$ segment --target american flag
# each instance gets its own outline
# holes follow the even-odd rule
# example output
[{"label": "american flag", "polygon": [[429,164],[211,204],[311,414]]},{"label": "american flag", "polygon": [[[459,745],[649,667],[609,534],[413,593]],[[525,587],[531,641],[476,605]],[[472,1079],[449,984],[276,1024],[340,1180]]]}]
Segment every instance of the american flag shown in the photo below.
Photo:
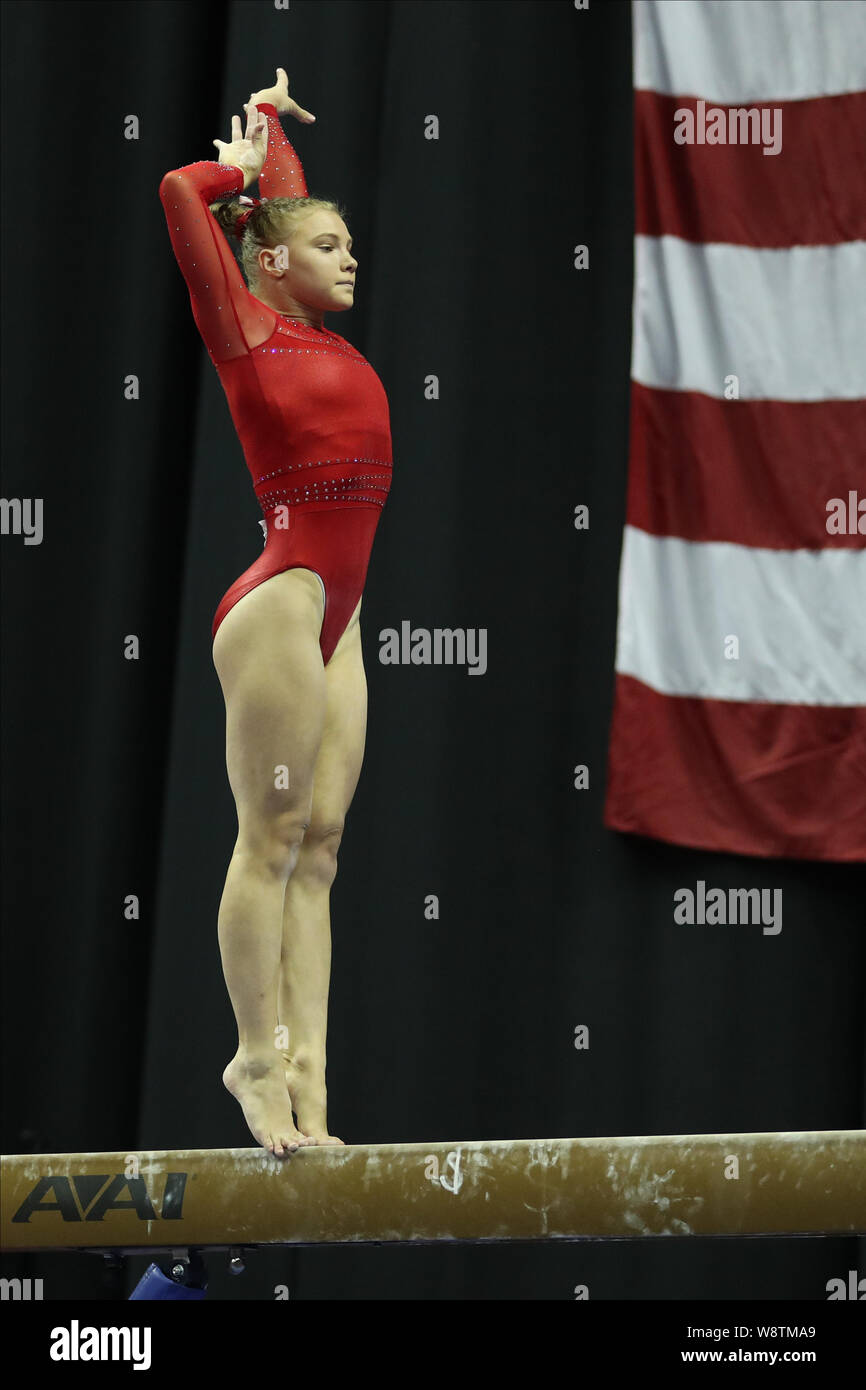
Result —
[{"label": "american flag", "polygon": [[605,812],[606,826],[688,846],[755,855],[842,861],[866,861],[866,6],[859,0],[633,0],[636,218],[628,494],[620,573],[615,689]]}]

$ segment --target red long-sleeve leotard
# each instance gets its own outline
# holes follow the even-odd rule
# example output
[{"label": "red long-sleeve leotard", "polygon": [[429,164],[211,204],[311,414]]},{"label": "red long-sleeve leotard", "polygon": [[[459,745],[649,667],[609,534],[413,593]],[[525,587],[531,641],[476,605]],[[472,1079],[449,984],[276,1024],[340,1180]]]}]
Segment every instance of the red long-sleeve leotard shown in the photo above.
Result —
[{"label": "red long-sleeve leotard", "polygon": [[[242,597],[276,573],[300,566],[318,573],[325,589],[325,613],[319,642],[326,665],[361,596],[378,519],[390,486],[392,461],[389,409],[385,391],[372,366],[341,336],[280,315],[249,292],[225,236],[207,206],[229,193],[243,193],[243,173],[233,167],[206,160],[165,174],[159,189],[174,252],[188,288],[195,321],[219,376],[268,529],[264,551],[224,594],[213,619],[213,635],[228,612]],[[300,161],[284,133],[274,106],[263,103],[257,108],[268,117],[267,155],[259,180],[262,197],[306,196],[307,190]]]}]

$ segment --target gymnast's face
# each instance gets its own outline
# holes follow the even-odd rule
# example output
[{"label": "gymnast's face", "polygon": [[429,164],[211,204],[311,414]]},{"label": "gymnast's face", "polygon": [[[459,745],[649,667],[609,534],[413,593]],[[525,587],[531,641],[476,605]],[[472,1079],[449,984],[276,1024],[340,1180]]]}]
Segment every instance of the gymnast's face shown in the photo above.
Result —
[{"label": "gymnast's face", "polygon": [[353,306],[355,277],[358,263],[351,251],[352,239],[344,222],[338,214],[324,209],[316,209],[299,222],[286,244],[288,249],[288,263],[282,272],[284,278],[281,288],[296,302],[317,310],[330,312],[348,309]]}]

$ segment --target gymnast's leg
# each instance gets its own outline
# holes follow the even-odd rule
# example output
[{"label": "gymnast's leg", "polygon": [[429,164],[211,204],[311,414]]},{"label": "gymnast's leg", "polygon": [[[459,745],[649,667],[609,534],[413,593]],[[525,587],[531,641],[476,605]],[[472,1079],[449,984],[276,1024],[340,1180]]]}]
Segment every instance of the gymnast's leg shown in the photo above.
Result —
[{"label": "gymnast's leg", "polygon": [[362,656],[359,602],[325,669],[325,725],[315,767],[312,812],[297,863],[286,890],[283,911],[283,949],[280,980],[279,1016],[288,1033],[288,1046],[284,1054],[286,1080],[299,1130],[322,1144],[343,1143],[328,1132],[326,1113],[326,1029],[331,957],[329,897],[337,868],[337,855],[345,818],[359,779],[364,752],[367,712],[367,688]]},{"label": "gymnast's leg", "polygon": [[310,570],[293,569],[271,577],[247,594],[226,614],[214,638],[213,657],[226,705],[226,757],[228,774],[237,809],[238,831],[221,901],[218,926],[223,969],[238,1028],[238,1051],[224,1072],[223,1081],[241,1105],[248,1124],[259,1143],[279,1157],[312,1140],[298,1133],[293,1124],[277,1032],[283,900],[312,813],[313,775],[324,725],[325,675],[319,643],[324,603],[319,582]]}]

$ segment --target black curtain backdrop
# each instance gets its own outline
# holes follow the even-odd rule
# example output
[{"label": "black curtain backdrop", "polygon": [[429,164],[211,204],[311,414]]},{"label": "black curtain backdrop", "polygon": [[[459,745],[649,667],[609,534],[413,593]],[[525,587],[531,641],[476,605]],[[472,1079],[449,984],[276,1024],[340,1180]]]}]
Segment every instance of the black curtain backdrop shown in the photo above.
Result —
[{"label": "black curtain backdrop", "polygon": [[[370,702],[367,750],[332,893],[333,956],[328,1059],[330,1125],[349,1143],[859,1128],[864,1120],[864,875],[860,868],[712,855],[611,833],[602,824],[627,461],[633,239],[631,15],[627,3],[594,0],[584,13],[567,0],[232,3],[8,3],[3,4],[3,497],[44,499],[42,543],[3,535],[3,1153],[240,1146],[254,1143],[220,1076],[237,1043],[216,937],[217,909],[237,826],[224,766],[224,706],[210,656],[210,620],[224,590],[261,552],[259,513],[219,381],[196,331],[157,193],[166,170],[214,156],[247,95],[285,66],[295,98],[319,117],[313,128],[285,120],[313,192],[343,201],[360,266],[356,308],[329,321],[372,361],[390,397],[396,470],[372,555],[362,620]],[[210,1298],[272,1299],[278,1283],[299,1299],[572,1299],[579,1283],[596,1299],[824,1299],[826,1281],[866,1265],[864,1244],[854,1239],[604,1241],[562,1246],[331,1248],[258,1252],[238,1280],[222,1255],[210,1258]],[[673,893],[702,879],[710,886],[782,889],[783,930],[675,924]],[[415,626],[487,629],[488,670],[381,664],[379,633],[407,619]],[[45,1298],[126,1298],[147,1260],[110,1274],[94,1256],[5,1258],[2,1273],[45,1278]],[[587,244],[590,269],[573,269],[574,246]],[[590,507],[589,530],[574,529],[576,505]],[[576,765],[589,767],[589,789],[574,788]],[[427,116],[439,118],[439,139],[425,139]]]}]

